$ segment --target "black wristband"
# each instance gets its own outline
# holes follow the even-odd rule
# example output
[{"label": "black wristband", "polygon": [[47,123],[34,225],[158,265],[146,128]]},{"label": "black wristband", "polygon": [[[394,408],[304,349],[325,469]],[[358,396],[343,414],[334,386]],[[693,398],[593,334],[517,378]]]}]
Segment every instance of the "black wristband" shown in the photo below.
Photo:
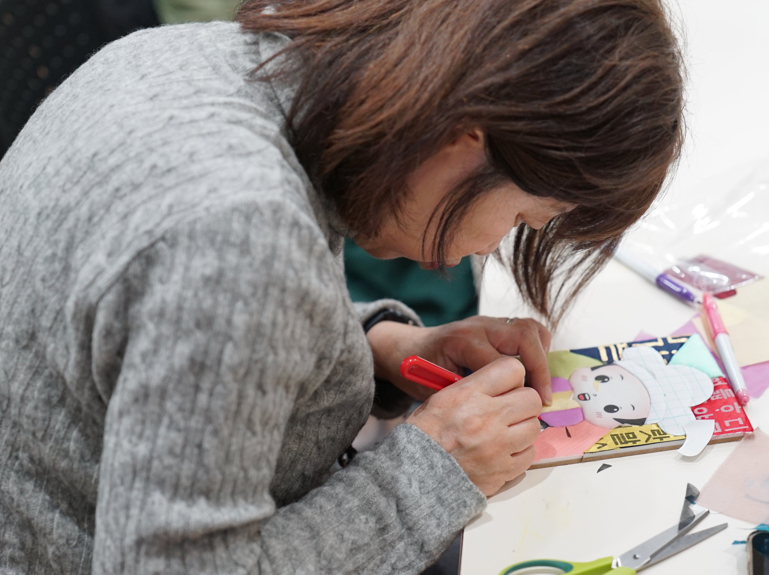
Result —
[{"label": "black wristband", "polygon": [[[371,414],[379,419],[393,419],[405,413],[413,403],[413,399],[390,382],[381,378],[375,377],[375,396]],[[387,308],[376,313],[363,323],[363,328],[366,333],[375,325],[382,321],[393,321],[404,324],[416,325],[416,322],[395,309]]]},{"label": "black wristband", "polygon": [[414,321],[398,311],[392,308],[388,308],[379,311],[367,320],[363,325],[364,332],[367,333],[373,326],[382,321],[392,321],[404,324],[415,325]]}]

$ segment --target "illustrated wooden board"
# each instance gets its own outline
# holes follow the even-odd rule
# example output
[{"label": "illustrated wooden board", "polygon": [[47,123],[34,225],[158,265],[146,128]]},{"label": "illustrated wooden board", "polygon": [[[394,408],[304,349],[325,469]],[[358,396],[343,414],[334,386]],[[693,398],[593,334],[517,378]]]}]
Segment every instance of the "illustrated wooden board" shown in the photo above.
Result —
[{"label": "illustrated wooden board", "polygon": [[737,401],[719,365],[700,337],[694,335],[662,338],[550,353],[548,359],[553,387],[553,406],[544,409],[540,417],[543,430],[534,445],[538,454],[532,468],[545,467],[679,448],[689,440],[688,447],[697,442],[714,443],[738,440],[754,430],[744,411]]}]

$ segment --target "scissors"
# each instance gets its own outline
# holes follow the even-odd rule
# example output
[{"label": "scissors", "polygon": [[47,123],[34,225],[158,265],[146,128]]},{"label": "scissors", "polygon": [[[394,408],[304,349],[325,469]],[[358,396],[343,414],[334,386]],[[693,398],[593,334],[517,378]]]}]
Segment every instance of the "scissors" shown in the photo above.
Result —
[{"label": "scissors", "polygon": [[680,524],[669,528],[621,555],[605,557],[591,562],[582,563],[548,559],[541,559],[517,563],[506,568],[498,575],[507,575],[519,571],[527,570],[532,573],[531,569],[539,567],[553,568],[572,575],[601,575],[609,573],[613,575],[632,575],[643,569],[659,562],[704,540],[726,528],[728,524],[724,523],[696,533],[686,534],[709,514],[708,509],[695,514],[689,522],[682,526]]}]

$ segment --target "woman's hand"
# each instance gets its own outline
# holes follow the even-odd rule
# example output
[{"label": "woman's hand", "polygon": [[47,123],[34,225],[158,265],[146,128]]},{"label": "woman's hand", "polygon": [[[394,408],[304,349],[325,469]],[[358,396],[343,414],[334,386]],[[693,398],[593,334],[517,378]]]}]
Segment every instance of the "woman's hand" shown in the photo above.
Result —
[{"label": "woman's hand", "polygon": [[515,358],[505,357],[497,360],[430,397],[406,421],[419,427],[454,457],[474,484],[487,496],[493,495],[506,483],[524,472],[533,462],[535,453],[532,445],[540,433],[539,415],[541,408],[539,396],[534,390],[523,386],[524,368]]},{"label": "woman's hand", "polygon": [[519,356],[525,370],[526,384],[536,390],[544,405],[550,405],[552,398],[550,377],[547,365],[546,355],[551,339],[549,331],[540,323],[532,319],[517,318],[507,323],[505,318],[475,317],[432,328],[423,328],[385,321],[378,323],[367,333],[374,355],[377,375],[388,380],[413,397],[423,401],[435,392],[427,388],[408,381],[400,376],[400,363],[409,355],[418,355],[456,373],[461,373],[462,368],[467,368],[474,372],[505,356]]}]

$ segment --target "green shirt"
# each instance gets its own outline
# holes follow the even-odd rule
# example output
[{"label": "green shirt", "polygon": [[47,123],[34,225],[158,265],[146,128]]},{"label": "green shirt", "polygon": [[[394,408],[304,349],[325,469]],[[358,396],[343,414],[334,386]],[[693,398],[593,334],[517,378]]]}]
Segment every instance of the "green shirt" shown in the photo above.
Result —
[{"label": "green shirt", "polygon": [[475,288],[470,258],[464,258],[459,265],[448,270],[446,278],[432,271],[423,270],[415,262],[402,258],[390,260],[379,260],[369,255],[348,238],[345,244],[344,255],[347,284],[352,300],[356,302],[365,302],[378,300],[384,298],[392,298],[403,302],[417,312],[426,326],[434,326],[458,320],[478,314],[478,299]]}]

